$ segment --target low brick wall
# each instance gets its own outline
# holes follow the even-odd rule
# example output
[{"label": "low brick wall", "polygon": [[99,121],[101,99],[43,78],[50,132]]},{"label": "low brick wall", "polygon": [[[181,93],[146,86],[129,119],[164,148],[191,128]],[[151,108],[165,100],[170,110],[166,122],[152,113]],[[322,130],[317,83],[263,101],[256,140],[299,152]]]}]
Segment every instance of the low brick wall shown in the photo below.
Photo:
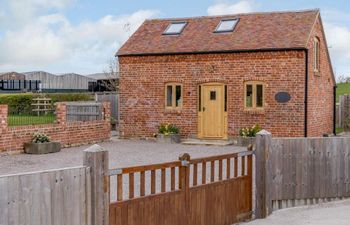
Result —
[{"label": "low brick wall", "polygon": [[100,142],[110,138],[110,103],[103,103],[103,120],[83,122],[67,122],[66,117],[66,103],[57,103],[56,106],[57,121],[53,124],[25,126],[8,127],[7,121],[8,109],[8,105],[0,105],[0,152],[22,152],[24,143],[31,141],[34,132],[41,132],[46,134],[51,137],[51,140],[61,142],[63,147],[75,146]]}]

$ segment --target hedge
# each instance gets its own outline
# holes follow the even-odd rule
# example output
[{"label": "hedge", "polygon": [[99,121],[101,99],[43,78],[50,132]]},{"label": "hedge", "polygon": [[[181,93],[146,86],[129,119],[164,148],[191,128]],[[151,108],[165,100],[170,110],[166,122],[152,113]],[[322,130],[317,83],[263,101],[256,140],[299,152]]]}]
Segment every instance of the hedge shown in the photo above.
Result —
[{"label": "hedge", "polygon": [[12,114],[31,114],[32,112],[32,99],[39,97],[47,97],[52,99],[52,103],[58,102],[75,101],[89,101],[93,100],[93,96],[91,94],[87,93],[56,93],[38,94],[28,93],[25,93],[21,94],[0,94],[0,104],[7,104],[9,107],[9,113]]}]

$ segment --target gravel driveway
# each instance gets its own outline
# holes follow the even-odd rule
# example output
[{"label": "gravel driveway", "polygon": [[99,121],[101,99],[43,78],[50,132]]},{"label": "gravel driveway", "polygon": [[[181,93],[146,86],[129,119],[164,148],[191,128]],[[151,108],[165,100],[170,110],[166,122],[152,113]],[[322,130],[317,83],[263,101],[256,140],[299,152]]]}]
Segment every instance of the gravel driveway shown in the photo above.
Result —
[{"label": "gravel driveway", "polygon": [[350,200],[345,200],[343,201],[339,201],[324,203],[318,205],[298,207],[294,208],[275,211],[272,215],[265,219],[257,220],[244,224],[247,225],[350,225]]},{"label": "gravel driveway", "polygon": [[[179,155],[183,153],[189,153],[193,159],[194,158],[230,153],[247,150],[245,148],[234,146],[201,146],[174,144],[160,144],[150,141],[128,140],[115,139],[110,141],[98,144],[109,151],[109,158],[110,168],[144,165],[177,160]],[[82,165],[83,159],[83,151],[90,146],[81,146],[79,147],[67,148],[58,153],[43,155],[29,155],[25,154],[2,156],[0,158],[0,175],[21,173],[24,172],[30,172],[42,170],[55,169]]]}]

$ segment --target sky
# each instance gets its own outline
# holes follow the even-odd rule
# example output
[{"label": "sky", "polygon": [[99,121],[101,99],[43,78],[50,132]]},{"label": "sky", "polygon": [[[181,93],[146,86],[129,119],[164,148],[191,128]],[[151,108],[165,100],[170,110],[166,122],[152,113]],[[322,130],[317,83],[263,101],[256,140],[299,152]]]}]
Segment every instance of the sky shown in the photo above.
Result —
[{"label": "sky", "polygon": [[350,2],[343,0],[328,1],[324,0],[295,0],[291,1],[273,0],[184,0],[130,0],[126,1],[112,0],[0,0],[0,72],[14,71],[21,72],[42,70],[58,74],[73,72],[83,74],[99,73],[108,70],[109,62],[114,59],[114,54],[118,49],[142,23],[146,19],[155,18],[184,17],[241,13],[252,12],[298,10],[320,8],[333,65],[336,76],[350,76]]}]

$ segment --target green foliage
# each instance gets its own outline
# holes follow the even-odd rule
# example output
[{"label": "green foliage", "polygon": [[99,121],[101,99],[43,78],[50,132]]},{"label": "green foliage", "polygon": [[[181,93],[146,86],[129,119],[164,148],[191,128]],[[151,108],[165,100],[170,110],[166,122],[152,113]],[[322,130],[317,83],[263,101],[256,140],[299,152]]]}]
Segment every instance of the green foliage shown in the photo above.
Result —
[{"label": "green foliage", "polygon": [[339,96],[342,95],[350,95],[350,83],[339,83],[337,84],[336,95],[336,102],[339,102]]},{"label": "green foliage", "polygon": [[32,115],[9,115],[8,118],[8,126],[19,126],[30,125],[47,124],[51,124],[55,122],[56,118],[57,117],[53,114],[49,114],[45,115],[36,116]]},{"label": "green foliage", "polygon": [[239,135],[243,137],[255,137],[258,132],[262,130],[259,124],[256,124],[250,128],[249,127],[243,128],[242,127],[239,131]]},{"label": "green foliage", "polygon": [[52,103],[60,102],[77,101],[89,101],[93,100],[93,96],[91,94],[87,93],[53,93],[41,94],[25,93],[23,94],[0,94],[0,104],[7,104],[9,107],[9,114],[22,115],[27,115],[32,113],[32,99],[39,97],[47,97],[52,99]]},{"label": "green foliage", "polygon": [[161,124],[160,125],[158,131],[161,134],[167,135],[174,134],[178,134],[179,132],[179,128],[172,124],[167,123],[163,123]]},{"label": "green foliage", "polygon": [[43,143],[50,142],[50,137],[43,133],[37,132],[36,131],[33,135],[32,142],[35,143]]}]

